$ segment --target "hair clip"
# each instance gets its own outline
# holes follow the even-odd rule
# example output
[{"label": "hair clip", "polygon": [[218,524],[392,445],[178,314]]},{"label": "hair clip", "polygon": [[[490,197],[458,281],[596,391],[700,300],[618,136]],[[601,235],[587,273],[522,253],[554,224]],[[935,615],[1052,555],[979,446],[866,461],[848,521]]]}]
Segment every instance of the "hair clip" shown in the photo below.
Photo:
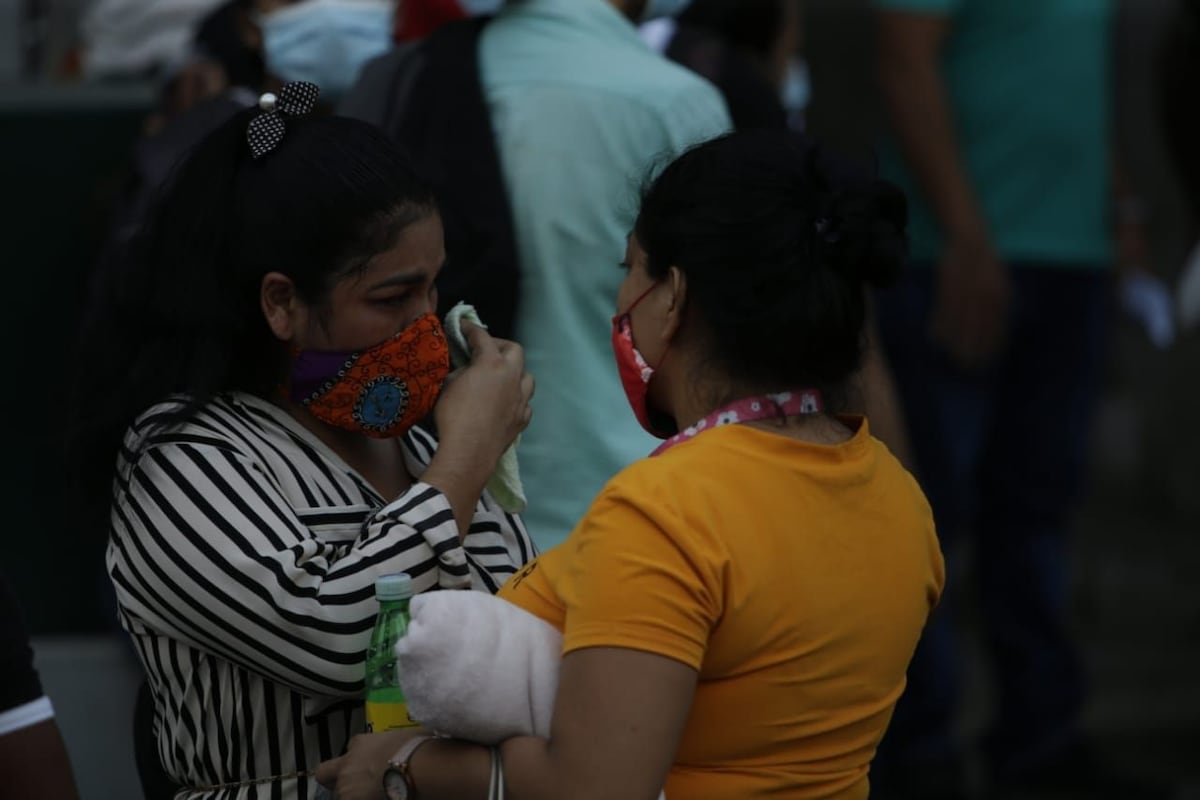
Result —
[{"label": "hair clip", "polygon": [[253,158],[257,159],[275,149],[282,140],[286,129],[285,118],[303,116],[312,112],[320,92],[319,87],[309,82],[298,81],[284,84],[278,94],[266,92],[260,97],[258,105],[261,111],[250,123],[247,133],[247,138]]}]

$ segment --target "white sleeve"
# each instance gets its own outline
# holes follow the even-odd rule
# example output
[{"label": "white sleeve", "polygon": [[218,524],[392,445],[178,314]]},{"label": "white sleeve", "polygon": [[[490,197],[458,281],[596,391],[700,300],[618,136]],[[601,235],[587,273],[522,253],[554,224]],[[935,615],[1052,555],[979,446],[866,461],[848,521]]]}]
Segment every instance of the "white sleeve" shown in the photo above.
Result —
[{"label": "white sleeve", "polygon": [[54,712],[50,699],[44,696],[35,700],[0,713],[0,736],[24,729],[53,718]]}]

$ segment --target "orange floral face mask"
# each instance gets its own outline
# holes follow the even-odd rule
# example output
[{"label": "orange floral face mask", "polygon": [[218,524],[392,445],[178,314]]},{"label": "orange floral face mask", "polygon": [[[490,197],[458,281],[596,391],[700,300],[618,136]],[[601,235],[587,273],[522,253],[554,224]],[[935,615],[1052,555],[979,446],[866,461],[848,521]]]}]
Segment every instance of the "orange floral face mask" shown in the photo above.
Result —
[{"label": "orange floral face mask", "polygon": [[288,393],[292,400],[305,406],[316,418],[329,425],[375,438],[400,437],[433,410],[450,367],[449,349],[440,322],[431,312],[420,317],[398,334],[365,351],[356,352],[302,351],[293,360]]}]

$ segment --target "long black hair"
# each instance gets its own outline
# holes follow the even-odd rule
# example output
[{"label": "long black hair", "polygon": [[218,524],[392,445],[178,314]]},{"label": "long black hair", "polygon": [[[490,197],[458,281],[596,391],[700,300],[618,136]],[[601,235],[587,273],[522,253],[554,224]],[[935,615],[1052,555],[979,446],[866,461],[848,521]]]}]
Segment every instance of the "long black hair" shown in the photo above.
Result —
[{"label": "long black hair", "polygon": [[371,257],[388,249],[407,225],[436,211],[434,196],[400,148],[372,125],[342,117],[310,117],[287,120],[283,140],[273,152],[254,160],[247,145],[247,127],[259,110],[251,109],[238,114],[203,140],[179,165],[143,228],[126,249],[101,268],[79,346],[72,456],[81,490],[88,499],[106,507],[118,450],[126,430],[147,408],[171,398],[183,399],[178,412],[163,419],[164,425],[179,422],[216,395],[237,390],[266,395],[281,383],[286,365],[286,349],[270,332],[260,305],[260,281],[273,270],[290,277],[302,301],[321,310],[336,280],[365,267]]},{"label": "long black hair", "polygon": [[700,322],[709,363],[731,379],[738,390],[771,391],[810,387],[822,390],[834,408],[844,403],[848,379],[858,370],[863,356],[866,307],[864,284],[885,285],[897,277],[907,255],[907,203],[900,189],[875,177],[874,170],[822,150],[811,139],[791,132],[759,130],[730,134],[695,147],[667,166],[645,192],[635,230],[640,245],[647,252],[650,277],[662,279],[673,265],[686,274],[689,304]]}]

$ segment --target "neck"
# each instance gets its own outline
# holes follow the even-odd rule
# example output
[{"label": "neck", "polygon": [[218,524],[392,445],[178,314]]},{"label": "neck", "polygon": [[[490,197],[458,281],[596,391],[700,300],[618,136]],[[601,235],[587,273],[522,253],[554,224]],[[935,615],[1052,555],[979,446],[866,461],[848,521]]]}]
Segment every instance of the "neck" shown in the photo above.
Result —
[{"label": "neck", "polygon": [[666,397],[662,407],[669,410],[681,430],[688,427],[733,402],[774,392],[788,391],[805,387],[785,386],[757,386],[742,384],[723,375],[700,380],[695,379],[705,371],[691,368],[685,364],[680,370],[668,372],[666,384]]},{"label": "neck", "polygon": [[736,391],[732,381],[727,380],[722,376],[697,381],[696,378],[706,371],[695,367],[686,350],[677,351],[675,358],[668,363],[662,373],[666,398],[662,408],[670,412],[680,430],[687,428],[715,411],[725,403],[743,396]]},{"label": "neck", "polygon": [[394,439],[375,439],[328,425],[317,419],[301,405],[287,401],[281,403],[283,408],[371,485],[380,496],[386,499],[398,497],[414,483],[414,476],[409,473],[403,458],[401,448]]},{"label": "neck", "polygon": [[306,429],[340,457],[349,465],[357,469],[362,464],[369,459],[379,440],[374,440],[362,435],[328,425],[316,418],[303,405],[287,400],[277,402]]}]

